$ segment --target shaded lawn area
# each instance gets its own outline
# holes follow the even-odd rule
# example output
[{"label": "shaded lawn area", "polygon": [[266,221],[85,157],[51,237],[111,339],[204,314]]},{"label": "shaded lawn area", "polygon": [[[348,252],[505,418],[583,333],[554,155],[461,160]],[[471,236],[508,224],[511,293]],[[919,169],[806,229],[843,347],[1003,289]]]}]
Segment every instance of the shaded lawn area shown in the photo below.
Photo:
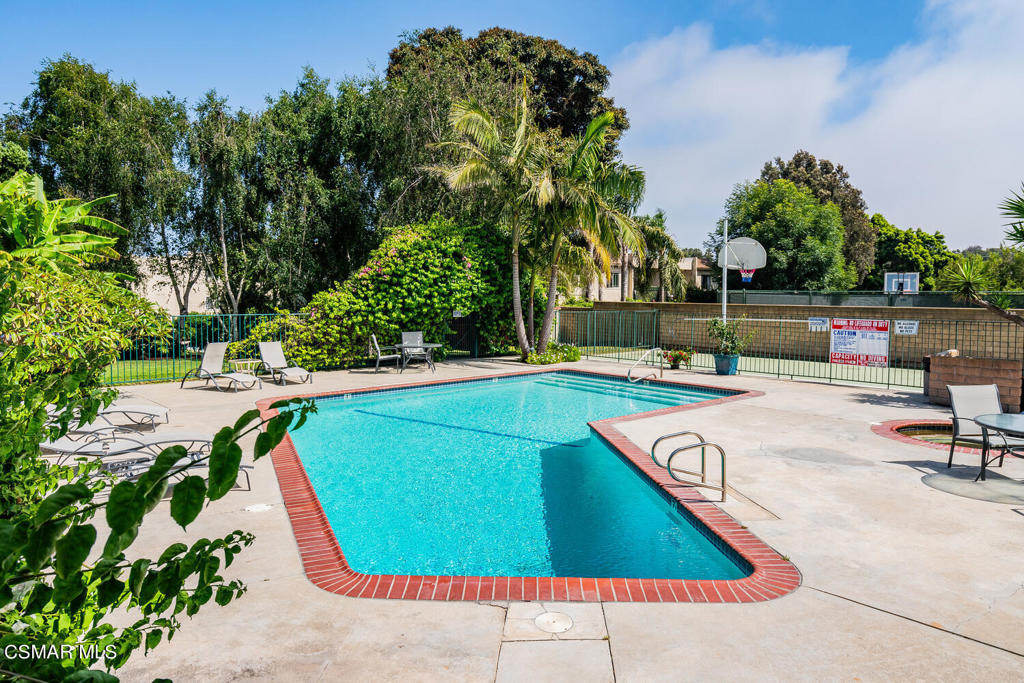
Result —
[{"label": "shaded lawn area", "polygon": [[200,359],[169,359],[125,360],[118,361],[106,368],[101,381],[105,384],[125,384],[161,381],[180,380],[186,372],[199,366]]}]

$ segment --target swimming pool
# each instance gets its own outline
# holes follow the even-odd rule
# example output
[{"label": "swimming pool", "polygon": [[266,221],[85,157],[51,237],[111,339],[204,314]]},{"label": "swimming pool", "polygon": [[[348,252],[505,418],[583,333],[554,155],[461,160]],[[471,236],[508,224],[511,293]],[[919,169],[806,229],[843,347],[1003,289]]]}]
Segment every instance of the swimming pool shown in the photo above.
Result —
[{"label": "swimming pool", "polygon": [[[757,573],[755,563],[707,526],[676,493],[670,494],[622,453],[616,437],[590,428],[623,416],[684,408],[730,397],[743,392],[662,382],[634,386],[620,378],[589,373],[560,371],[526,374],[341,395],[319,400],[319,411],[304,428],[290,435],[296,465],[308,478],[308,487],[321,512],[315,528],[303,516],[295,528],[310,576],[333,569],[332,558],[308,557],[300,533],[330,531],[345,577],[375,577],[374,597],[422,597],[417,590],[407,596],[413,578],[480,586],[489,582],[495,595],[499,587],[490,577],[531,577],[561,585],[561,577],[598,577],[681,584],[735,584]],[[292,477],[275,451],[275,464],[292,514],[286,483]],[[394,596],[400,578],[407,585]],[[750,592],[748,599],[766,599]]]}]

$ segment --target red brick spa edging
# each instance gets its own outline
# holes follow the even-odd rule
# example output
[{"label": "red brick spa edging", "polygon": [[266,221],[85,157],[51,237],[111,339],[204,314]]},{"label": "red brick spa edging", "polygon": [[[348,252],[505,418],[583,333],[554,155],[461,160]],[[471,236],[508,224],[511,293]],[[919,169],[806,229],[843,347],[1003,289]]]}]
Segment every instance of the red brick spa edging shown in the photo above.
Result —
[{"label": "red brick spa edging", "polygon": [[[871,430],[880,436],[913,445],[922,446],[949,452],[949,446],[938,443],[926,441],[900,432],[899,430],[909,427],[919,427],[926,428],[930,426],[942,426],[951,427],[951,420],[919,419],[905,419],[903,420],[892,420],[872,425]],[[954,452],[980,455],[982,449],[965,446],[957,446]]]},{"label": "red brick spa edging", "polygon": [[[590,426],[639,474],[655,485],[660,493],[698,521],[695,526],[724,551],[735,554],[754,569],[748,577],[732,580],[638,579],[629,578],[426,576],[363,574],[349,567],[289,435],[270,453],[306,573],[311,582],[326,591],[349,597],[436,600],[503,600],[685,602],[741,603],[765,601],[788,594],[798,587],[802,578],[794,565],[692,487],[675,481],[614,426],[620,422],[694,409],[759,396],[763,392],[734,390],[667,380],[653,382],[710,389],[727,395],[713,400],[591,422]],[[398,385],[300,395],[310,397],[365,393],[551,372],[614,377],[620,379],[621,375],[568,369],[540,369],[450,380],[436,380]],[[277,413],[268,407],[281,396],[257,402],[264,418]]]}]

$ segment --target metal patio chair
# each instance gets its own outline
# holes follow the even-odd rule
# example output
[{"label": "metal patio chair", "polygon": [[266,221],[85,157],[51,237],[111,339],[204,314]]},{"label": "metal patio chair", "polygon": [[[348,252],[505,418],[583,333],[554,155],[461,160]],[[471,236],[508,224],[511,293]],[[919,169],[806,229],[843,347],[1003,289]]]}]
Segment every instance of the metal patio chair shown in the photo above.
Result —
[{"label": "metal patio chair", "polygon": [[424,343],[423,331],[413,331],[411,332],[402,332],[402,363],[401,370],[404,371],[410,360],[421,360],[426,362],[431,371],[434,371],[434,365],[431,357],[432,353],[431,349],[415,345]]},{"label": "metal patio chair", "polygon": [[1006,452],[1024,447],[1024,439],[1015,438],[989,430],[989,437],[986,441],[985,433],[979,425],[974,422],[975,417],[986,414],[998,414],[1003,412],[997,385],[947,385],[953,416],[953,432],[947,468],[952,467],[955,448],[958,443],[981,447],[984,459],[984,453],[990,450],[998,451],[999,455],[991,458],[988,462],[999,461],[998,465],[1002,466]]},{"label": "metal patio chair", "polygon": [[397,353],[398,349],[394,346],[389,346],[381,347],[375,335],[371,333],[370,341],[371,343],[371,351],[375,354],[376,358],[375,373],[379,371],[381,361],[386,361],[395,360],[397,370],[400,366],[403,354]]}]

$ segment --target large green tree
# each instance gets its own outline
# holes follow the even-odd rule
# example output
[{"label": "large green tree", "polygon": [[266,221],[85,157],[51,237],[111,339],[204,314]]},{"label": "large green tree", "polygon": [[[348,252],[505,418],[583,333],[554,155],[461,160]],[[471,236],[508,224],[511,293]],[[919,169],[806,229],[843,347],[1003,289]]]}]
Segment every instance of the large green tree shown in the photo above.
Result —
[{"label": "large green tree", "polygon": [[372,244],[372,196],[357,165],[350,157],[350,138],[356,133],[345,97],[345,83],[340,102],[330,91],[330,83],[307,68],[293,91],[280,93],[261,115],[259,162],[259,184],[267,205],[267,224],[262,247],[254,253],[259,274],[254,286],[261,288],[261,297],[277,307],[299,308],[327,284],[345,279],[365,258]]},{"label": "large green tree", "polygon": [[224,99],[211,90],[195,108],[195,120],[188,133],[188,158],[199,198],[193,219],[200,234],[207,261],[207,273],[213,284],[215,293],[222,299],[224,311],[236,314],[243,311],[247,298],[251,299],[257,272],[257,254],[262,245],[266,202],[259,190],[259,163],[260,119],[243,110],[233,111]]},{"label": "large green tree", "polygon": [[918,272],[920,276],[920,285],[922,290],[930,290],[935,288],[936,276],[954,256],[946,245],[944,236],[940,232],[929,233],[919,229],[901,229],[891,224],[880,214],[874,214],[871,218],[871,223],[877,231],[878,236],[876,245],[874,266],[862,283],[863,289],[880,290],[884,288],[884,273],[889,272]]},{"label": "large green tree", "polygon": [[850,183],[848,173],[841,164],[835,164],[825,159],[817,159],[805,150],[799,150],[788,162],[778,157],[764,165],[760,177],[761,181],[770,182],[780,179],[788,180],[799,186],[808,188],[816,199],[823,204],[830,202],[839,208],[844,230],[844,259],[855,268],[857,284],[862,282],[874,264],[876,233],[875,227],[870,223],[866,214],[866,204],[859,189]]},{"label": "large green tree", "polygon": [[[752,283],[741,283],[738,271],[730,271],[729,288],[789,290],[841,290],[850,288],[856,276],[843,257],[843,226],[839,209],[833,203],[821,204],[807,187],[799,187],[789,180],[762,181],[739,184],[725,203],[730,238],[745,236],[758,240],[767,250],[767,265],[758,271]],[[709,235],[704,247],[713,254],[721,249],[723,224],[721,220],[717,229]]]},{"label": "large green tree", "polygon": [[625,113],[605,95],[610,71],[590,53],[579,53],[554,41],[499,28],[484,31],[474,38],[465,38],[457,28],[432,28],[408,34],[391,53],[384,83],[362,87],[370,104],[364,117],[373,126],[377,147],[366,165],[379,189],[377,196],[378,220],[383,224],[422,222],[437,212],[470,223],[489,211],[484,194],[448,193],[439,179],[423,172],[425,166],[458,163],[457,154],[434,145],[454,139],[448,120],[453,103],[472,100],[491,113],[514,111],[525,87],[533,124],[541,134],[564,138],[583,134],[594,115],[611,110],[616,117],[606,137],[602,158],[605,162],[617,156],[616,139],[628,125]]},{"label": "large green tree", "polygon": [[109,74],[68,55],[57,60],[44,62],[32,91],[8,119],[9,135],[24,143],[29,153],[32,169],[44,178],[47,193],[57,196],[74,196],[89,200],[113,194],[114,201],[97,208],[98,214],[116,221],[127,229],[118,241],[118,251],[125,257],[109,266],[125,272],[136,272],[133,256],[150,243],[152,225],[159,220],[153,194],[165,181],[154,177],[173,168],[175,140],[166,138],[167,128],[179,130],[185,115],[183,105],[172,97],[147,98],[141,95],[134,83],[114,81]]}]

